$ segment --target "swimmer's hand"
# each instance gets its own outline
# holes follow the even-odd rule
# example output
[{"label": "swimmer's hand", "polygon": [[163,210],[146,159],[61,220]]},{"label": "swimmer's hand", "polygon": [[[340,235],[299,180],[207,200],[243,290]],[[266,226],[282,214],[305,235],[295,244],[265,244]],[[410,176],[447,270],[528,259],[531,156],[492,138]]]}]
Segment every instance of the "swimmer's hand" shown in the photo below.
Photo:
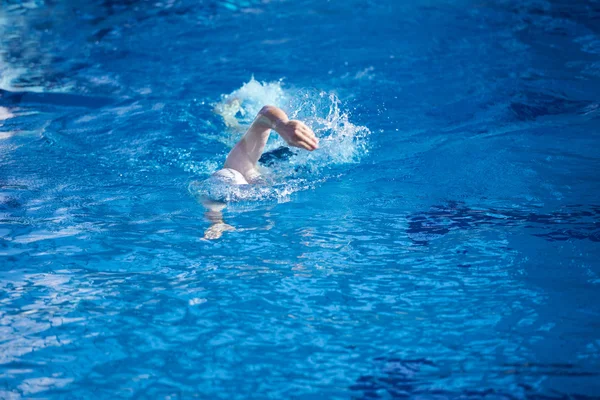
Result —
[{"label": "swimmer's hand", "polygon": [[235,228],[232,226],[222,222],[211,225],[205,232],[204,235],[204,240],[215,240],[220,238],[225,231],[235,231]]},{"label": "swimmer's hand", "polygon": [[[318,140],[311,128],[302,122],[297,120],[290,120],[284,111],[277,107],[267,105],[262,108],[250,129],[249,133],[255,129],[259,132],[265,132],[266,135],[261,136],[266,144],[268,137],[268,129],[273,129],[291,146],[301,148],[312,151],[318,148]],[[256,159],[256,162],[262,153],[263,145]]]},{"label": "swimmer's hand", "polygon": [[297,120],[289,120],[285,122],[279,121],[276,123],[274,128],[287,143],[290,146],[301,148],[311,151],[318,149],[318,140],[311,128],[302,122]]}]

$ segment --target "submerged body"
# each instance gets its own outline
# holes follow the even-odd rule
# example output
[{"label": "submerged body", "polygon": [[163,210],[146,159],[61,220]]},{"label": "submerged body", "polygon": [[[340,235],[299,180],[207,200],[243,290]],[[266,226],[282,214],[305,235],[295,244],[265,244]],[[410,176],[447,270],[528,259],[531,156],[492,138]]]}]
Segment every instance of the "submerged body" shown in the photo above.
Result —
[{"label": "submerged body", "polygon": [[[290,120],[283,110],[273,106],[265,106],[260,111],[247,131],[242,138],[233,148],[226,158],[223,168],[214,173],[211,178],[229,185],[245,185],[259,183],[261,176],[257,165],[270,135],[271,130],[274,130],[291,146],[311,151],[318,149],[318,140],[312,130],[302,122],[297,120]],[[216,199],[205,198],[201,201],[208,210],[206,215],[212,224],[205,233],[205,239],[215,239],[220,237],[225,230],[234,230],[231,226],[223,223],[222,211],[226,204]]]}]

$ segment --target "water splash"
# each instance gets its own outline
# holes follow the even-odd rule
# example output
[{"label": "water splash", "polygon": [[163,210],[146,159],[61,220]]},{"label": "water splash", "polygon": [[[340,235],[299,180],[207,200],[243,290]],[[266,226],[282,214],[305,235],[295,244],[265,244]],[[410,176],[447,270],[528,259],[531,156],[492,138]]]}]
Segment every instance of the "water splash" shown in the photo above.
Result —
[{"label": "water splash", "polygon": [[[282,80],[275,82],[259,82],[253,78],[240,88],[227,95],[223,95],[220,102],[214,106],[214,111],[223,118],[224,123],[241,137],[256,115],[264,105],[268,104],[280,107],[287,112],[291,119],[300,119],[312,128],[319,139],[319,150],[310,152],[294,149],[294,153],[287,161],[279,163],[269,168],[262,168],[262,173],[275,183],[269,187],[270,192],[267,197],[277,197],[313,187],[310,183],[330,178],[327,171],[336,166],[359,162],[362,157],[368,153],[368,139],[370,132],[368,128],[350,122],[350,113],[335,93],[309,89],[284,88]],[[286,144],[278,135],[272,134],[266,149],[268,151]],[[260,197],[265,198],[265,189],[254,189],[261,193]]]},{"label": "water splash", "polygon": [[[190,191],[197,196],[206,196],[212,199],[229,202],[267,200],[286,201],[293,192],[310,189],[332,177],[331,168],[341,165],[358,162],[368,151],[368,139],[370,132],[366,127],[353,124],[350,120],[350,115],[338,97],[334,93],[309,89],[284,89],[282,81],[270,82],[259,82],[253,78],[232,93],[221,96],[221,101],[214,106],[214,112],[222,117],[224,123],[239,139],[264,105],[275,105],[286,111],[291,119],[300,119],[313,129],[320,142],[320,148],[312,153],[295,148],[291,157],[268,168],[261,166],[261,172],[269,184],[263,185],[241,185],[234,187],[217,183],[210,179],[200,182],[191,182]],[[286,144],[277,134],[272,134],[266,147],[267,151]]]},{"label": "water splash", "polygon": [[319,179],[311,180],[303,178],[293,178],[282,183],[249,184],[239,185],[231,185],[211,177],[202,181],[194,181],[189,186],[189,191],[201,202],[208,200],[226,203],[238,203],[235,208],[239,210],[248,208],[248,203],[263,202],[270,202],[285,203],[289,201],[292,194],[299,191],[315,188],[317,184],[323,182],[325,179]]},{"label": "water splash", "polygon": [[291,118],[302,120],[313,129],[319,139],[320,150],[313,152],[304,152],[300,151],[290,160],[292,164],[301,166],[313,173],[318,173],[330,166],[359,162],[362,157],[368,153],[368,138],[370,131],[366,127],[353,124],[350,120],[350,113],[344,109],[342,103],[334,93],[303,91],[301,96],[295,96],[290,105],[291,110],[289,114]]},{"label": "water splash", "polygon": [[242,85],[242,87],[229,94],[221,96],[221,101],[215,105],[214,111],[222,117],[226,126],[235,130],[243,131],[252,121],[261,108],[266,104],[277,105],[283,104],[287,101],[287,97],[282,88],[281,81],[268,83],[260,83],[252,77],[249,82]]}]

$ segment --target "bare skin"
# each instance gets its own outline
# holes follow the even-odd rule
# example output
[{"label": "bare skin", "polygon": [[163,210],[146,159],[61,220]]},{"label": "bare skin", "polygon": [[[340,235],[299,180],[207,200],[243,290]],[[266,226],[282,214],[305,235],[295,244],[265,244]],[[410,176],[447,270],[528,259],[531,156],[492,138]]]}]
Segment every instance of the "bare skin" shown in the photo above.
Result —
[{"label": "bare skin", "polygon": [[[228,155],[223,170],[218,171],[215,176],[226,169],[237,171],[243,176],[244,181],[236,182],[244,184],[254,182],[260,175],[257,164],[263,152],[271,131],[275,130],[290,146],[312,151],[318,149],[318,140],[312,130],[303,122],[296,120],[290,120],[284,111],[274,106],[265,106],[260,111],[251,125],[240,141],[235,145]],[[235,229],[224,222],[222,216],[222,209],[226,206],[222,203],[207,200],[202,202],[207,209],[206,217],[212,223],[205,233],[204,239],[218,239],[224,231]]]},{"label": "bare skin", "polygon": [[233,169],[241,173],[249,183],[259,175],[257,168],[257,163],[264,150],[264,148],[270,135],[271,130],[275,130],[290,146],[301,148],[312,151],[318,148],[318,140],[312,130],[302,122],[297,120],[289,120],[287,115],[279,108],[272,106],[265,106],[260,111],[250,127],[239,142],[236,144],[227,157],[224,167]]}]

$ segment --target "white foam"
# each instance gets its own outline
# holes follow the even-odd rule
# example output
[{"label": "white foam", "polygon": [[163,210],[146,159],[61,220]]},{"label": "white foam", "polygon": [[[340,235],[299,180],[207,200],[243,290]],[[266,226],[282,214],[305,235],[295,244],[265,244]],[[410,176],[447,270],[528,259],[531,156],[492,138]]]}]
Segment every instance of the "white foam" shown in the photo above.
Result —
[{"label": "white foam", "polygon": [[11,110],[5,107],[0,106],[0,126],[2,125],[1,121],[3,121],[14,117],[14,115],[15,114],[11,113]]},{"label": "white foam", "polygon": [[226,95],[222,95],[221,101],[215,105],[214,111],[221,116],[228,127],[242,130],[244,126],[250,124],[256,115],[264,105],[279,105],[285,102],[286,98],[285,94],[281,86],[281,81],[269,83],[260,83],[252,77],[249,82],[242,85],[242,87]]}]

